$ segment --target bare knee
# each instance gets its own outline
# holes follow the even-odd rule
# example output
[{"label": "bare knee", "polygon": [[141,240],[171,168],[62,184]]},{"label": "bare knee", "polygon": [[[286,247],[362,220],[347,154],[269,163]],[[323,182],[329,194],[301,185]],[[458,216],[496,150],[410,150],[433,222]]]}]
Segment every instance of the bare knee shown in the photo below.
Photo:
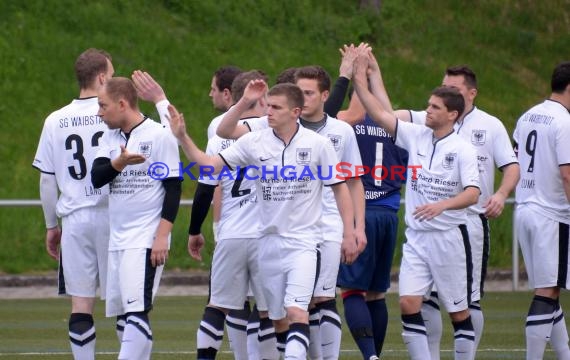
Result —
[{"label": "bare knee", "polygon": [[72,308],[71,312],[74,313],[82,313],[93,314],[93,310],[95,302],[95,298],[89,297],[84,297],[72,296],[71,300],[72,304]]},{"label": "bare knee", "polygon": [[455,323],[463,321],[469,317],[470,316],[469,309],[467,309],[457,312],[449,313],[449,315],[451,319],[451,321]]},{"label": "bare knee", "polygon": [[420,312],[423,300],[423,296],[401,296],[399,300],[400,308],[402,314],[407,315],[415,314]]},{"label": "bare knee", "polygon": [[300,308],[291,306],[286,308],[287,315],[287,319],[288,319],[290,323],[303,323],[308,324],[309,322],[309,312]]}]

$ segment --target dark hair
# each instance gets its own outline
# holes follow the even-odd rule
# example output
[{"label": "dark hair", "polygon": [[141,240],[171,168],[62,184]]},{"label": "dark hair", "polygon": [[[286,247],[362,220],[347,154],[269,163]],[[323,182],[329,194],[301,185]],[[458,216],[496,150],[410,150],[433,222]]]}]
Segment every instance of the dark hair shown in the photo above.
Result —
[{"label": "dark hair", "polygon": [[283,95],[287,98],[287,102],[290,108],[302,108],[304,105],[304,96],[302,91],[297,85],[289,83],[284,83],[273,86],[268,92],[268,96],[278,96]]},{"label": "dark hair", "polygon": [[551,89],[553,93],[562,93],[570,83],[570,61],[564,61],[566,62],[559,63],[554,70],[552,75],[551,82]]},{"label": "dark hair", "polygon": [[105,85],[105,90],[107,94],[112,100],[116,102],[124,98],[132,109],[138,109],[138,99],[136,89],[133,83],[130,79],[123,77],[114,77],[107,81]]},{"label": "dark hair", "polygon": [[232,84],[231,89],[231,93],[233,102],[236,103],[240,100],[248,83],[252,80],[261,79],[267,82],[268,78],[264,72],[257,70],[250,70],[252,71],[243,72],[236,76]]},{"label": "dark hair", "polygon": [[320,66],[307,66],[296,69],[298,70],[295,73],[295,83],[300,79],[312,79],[317,80],[318,84],[319,91],[324,92],[325,90],[330,91],[331,82],[329,74]]},{"label": "dark hair", "polygon": [[451,87],[440,86],[432,91],[431,95],[441,98],[448,111],[457,111],[458,115],[455,120],[459,119],[463,113],[465,108],[465,100],[457,88]]},{"label": "dark hair", "polygon": [[298,69],[295,67],[291,67],[284,70],[277,76],[276,80],[276,84],[287,83],[295,83],[295,73]]},{"label": "dark hair", "polygon": [[214,72],[215,83],[219,91],[224,91],[222,90],[227,89],[231,91],[231,87],[234,80],[236,76],[242,72],[242,70],[235,66],[225,66],[218,69]]},{"label": "dark hair", "polygon": [[93,48],[89,48],[79,55],[75,63],[75,73],[80,89],[86,89],[92,86],[96,78],[101,73],[108,71],[108,64],[107,60],[112,61],[110,54],[103,50]]},{"label": "dark hair", "polygon": [[464,76],[464,81],[467,87],[471,89],[477,89],[477,82],[476,75],[473,70],[466,65],[461,65],[457,66],[447,67],[445,74],[449,76]]}]

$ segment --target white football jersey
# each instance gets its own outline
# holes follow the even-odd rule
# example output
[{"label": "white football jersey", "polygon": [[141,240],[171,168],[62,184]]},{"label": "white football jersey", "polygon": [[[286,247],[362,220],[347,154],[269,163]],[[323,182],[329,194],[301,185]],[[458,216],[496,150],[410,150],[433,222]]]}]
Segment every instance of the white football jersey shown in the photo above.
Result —
[{"label": "white football jersey", "polygon": [[246,121],[244,123],[249,127],[250,131],[256,131],[263,130],[269,128],[268,119],[266,115],[257,118],[253,118]]},{"label": "white football jersey", "polygon": [[[249,179],[245,177],[244,168],[239,172],[229,170],[210,176],[205,176],[197,181],[205,184],[221,186],[222,191],[221,210],[217,240],[237,238],[260,238],[259,223],[259,219],[257,203],[257,192],[255,180]],[[236,140],[230,139],[225,139],[215,135],[208,140],[206,154],[215,155],[233,145]]]},{"label": "white football jersey", "polygon": [[545,216],[559,222],[570,223],[570,204],[565,194],[559,169],[560,165],[570,164],[570,114],[564,106],[556,101],[548,100],[535,106],[522,115],[517,122],[513,137],[518,146],[518,157],[521,168],[521,177],[516,189],[516,203],[521,204],[526,204]]},{"label": "white football jersey", "polygon": [[91,167],[100,143],[100,139],[107,127],[98,114],[99,107],[97,96],[83,99],[75,99],[68,105],[52,113],[46,118],[35,157],[32,166],[44,173],[55,174],[60,193],[56,208],[56,212],[59,218],[68,215],[77,209],[94,206],[107,206],[109,189],[108,185],[96,190],[91,183]]},{"label": "white football jersey", "polygon": [[215,136],[216,136],[216,132],[218,127],[220,123],[223,119],[225,114],[225,112],[215,117],[210,123],[207,129],[207,132],[208,140]]},{"label": "white football jersey", "polygon": [[470,186],[480,188],[480,183],[477,162],[477,154],[472,145],[453,132],[433,143],[433,131],[428,127],[398,120],[395,144],[409,151],[409,166],[421,166],[414,175],[412,167],[407,170],[405,218],[407,226],[415,230],[425,230],[432,231],[447,230],[462,224],[466,224],[466,209],[452,210],[447,210],[430,220],[420,221],[414,218],[413,212],[419,206],[436,202],[454,197]]},{"label": "white football jersey", "polygon": [[222,151],[220,155],[231,169],[250,166],[244,176],[256,179],[259,207],[259,221],[262,235],[275,234],[285,237],[296,238],[320,242],[322,209],[322,185],[333,185],[341,181],[336,170],[337,157],[330,141],[310,130],[298,125],[298,130],[288,145],[275,135],[271,128],[246,134],[235,142],[231,147]]},{"label": "white football jersey", "polygon": [[[479,214],[483,214],[485,210],[483,206],[487,199],[494,194],[494,183],[495,167],[500,168],[513,163],[519,163],[513,149],[506,129],[501,121],[497,118],[473,106],[473,110],[466,114],[461,121],[455,123],[454,128],[458,135],[473,145],[477,151],[478,166],[479,170],[481,185],[481,194],[478,203],[469,207],[469,211]],[[413,123],[425,124],[426,111],[410,111]]]},{"label": "white football jersey", "polygon": [[120,145],[124,145],[129,152],[142,154],[147,158],[144,163],[128,166],[111,181],[110,186],[109,207],[111,235],[109,246],[109,250],[119,250],[133,248],[152,247],[157,228],[160,221],[165,191],[161,181],[150,176],[152,172],[156,178],[158,173],[162,178],[179,177],[180,162],[177,142],[168,128],[147,118],[132,129],[128,138],[120,129],[107,130],[102,138],[101,145],[96,157],[105,157],[113,160],[120,155]]},{"label": "white football jersey", "polygon": [[[355,166],[362,165],[360,154],[354,131],[351,126],[344,122],[327,115],[326,123],[320,128],[316,132],[329,140],[337,155],[337,161],[343,163],[342,171],[350,171],[351,174],[355,174]],[[343,225],[332,189],[326,187],[323,191],[323,235],[325,240],[331,240],[341,242],[343,237]]]}]

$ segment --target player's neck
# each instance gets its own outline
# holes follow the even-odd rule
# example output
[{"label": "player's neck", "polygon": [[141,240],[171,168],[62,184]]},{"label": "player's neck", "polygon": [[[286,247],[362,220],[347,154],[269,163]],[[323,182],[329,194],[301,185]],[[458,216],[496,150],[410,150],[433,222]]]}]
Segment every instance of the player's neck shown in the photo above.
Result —
[{"label": "player's neck", "polygon": [[123,126],[121,126],[121,130],[125,133],[129,133],[146,119],[146,117],[139,112],[133,112],[129,113]]},{"label": "player's neck", "polygon": [[450,134],[450,133],[454,131],[453,129],[453,125],[449,126],[443,126],[436,129],[433,129],[433,140],[437,141],[438,140]]},{"label": "player's neck", "polygon": [[324,121],[326,118],[326,114],[323,112],[325,111],[319,111],[314,114],[307,116],[302,115],[301,117],[304,121],[311,122],[315,122]]},{"label": "player's neck", "polygon": [[87,88],[85,89],[81,89],[79,94],[79,98],[85,98],[94,97],[98,96],[98,91],[95,89],[91,88]]},{"label": "player's neck", "polygon": [[278,128],[274,128],[274,132],[276,136],[280,138],[286,145],[288,145],[297,132],[299,128],[299,124],[296,122],[292,122],[294,123],[288,123]]},{"label": "player's neck", "polygon": [[569,111],[570,111],[570,99],[569,97],[564,95],[565,94],[552,93],[549,99],[560,103],[561,104]]}]

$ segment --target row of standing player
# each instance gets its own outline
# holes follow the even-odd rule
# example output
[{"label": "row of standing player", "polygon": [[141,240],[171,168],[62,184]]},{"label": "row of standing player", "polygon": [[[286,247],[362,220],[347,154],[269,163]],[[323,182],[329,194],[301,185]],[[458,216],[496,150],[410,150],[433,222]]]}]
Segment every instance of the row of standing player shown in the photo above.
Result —
[{"label": "row of standing player", "polygon": [[[90,310],[92,313],[92,296],[85,296],[77,295],[72,297],[72,315],[70,318],[70,338],[72,341],[72,346],[75,352],[76,348],[83,348],[83,345],[88,344],[92,344],[94,348],[94,330],[92,320],[92,316],[90,319]],[[42,193],[42,199],[44,203],[44,208],[46,215],[46,222],[51,230],[48,230],[48,250],[51,254],[55,255],[55,250],[54,245],[57,241],[57,235],[58,228],[53,226],[55,203],[54,199],[53,192],[46,192],[46,183],[53,185],[53,175],[51,178],[49,175],[57,174],[56,170],[50,171],[50,166],[55,166],[48,162],[44,157],[42,164],[42,158],[37,156],[34,165],[42,170],[42,181],[41,185]],[[451,69],[448,73],[444,79],[444,85],[454,86],[460,89],[465,100],[467,106],[467,110],[469,110],[469,105],[474,110],[479,110],[473,107],[473,99],[476,94],[476,84],[477,83],[473,84],[472,80],[474,80],[474,74],[472,79],[470,78],[470,74],[460,73],[462,72],[457,73],[458,70],[459,69]],[[476,124],[484,128],[480,129],[472,129],[471,134],[469,134],[468,127],[464,127],[464,125],[473,124],[475,123],[471,121],[467,122],[468,116],[464,116],[456,125],[458,131],[456,132],[461,133],[461,129],[466,130],[462,133],[467,133],[467,137],[471,136],[470,140],[473,144],[481,146],[492,142],[493,137],[492,136],[494,129],[485,129],[483,124]],[[510,191],[508,187],[509,187],[509,182],[507,178],[508,173],[506,172],[501,186],[495,195],[490,196],[491,201],[487,202],[486,207],[487,213],[486,215],[490,216],[494,216],[498,215],[502,209],[503,204],[506,197]],[[347,305],[347,300],[354,296],[361,297],[361,293],[357,292],[357,293],[350,294],[350,296],[345,297],[345,310],[347,313],[347,320],[351,329],[353,335],[357,340],[357,342],[363,351],[365,347],[362,343],[368,338],[372,338],[372,336],[377,334],[369,328],[373,326],[368,326],[364,321],[364,326],[353,326],[354,324],[351,325],[351,321],[348,317],[350,307],[346,309]],[[79,160],[79,173],[76,169],[71,167],[67,169],[71,177],[75,180],[82,180],[81,173],[85,171],[84,167],[81,166],[81,159],[86,160],[80,156],[84,155],[79,152],[79,146],[78,141],[82,141],[81,137],[77,141],[77,134],[70,134],[66,139],[65,143],[68,148],[68,150],[72,150],[74,143],[77,149],[76,154],[80,155],[74,158]],[[109,66],[110,62],[110,57],[106,56],[104,58],[104,66],[99,65],[99,70],[103,69],[99,72],[95,71],[96,75],[92,82],[88,85],[103,85],[105,80],[109,78],[109,71],[112,75],[112,66],[113,65]],[[72,223],[77,222],[77,218],[72,222],[73,217],[67,217],[67,214],[70,214],[69,208],[73,206],[69,206],[69,200],[67,203],[64,201],[59,203],[60,207],[57,213],[61,216],[65,216],[64,220],[68,220],[68,223]],[[150,261],[153,262],[153,265],[158,265],[161,261],[164,262],[166,256],[163,249],[162,252],[157,252],[153,250],[150,256]],[[557,304],[557,296],[555,297],[556,301],[553,300],[554,305],[552,305],[556,307],[556,320],[555,324],[565,323],[560,321],[561,315],[561,311],[559,308],[559,304]],[[82,94],[80,94],[80,97],[90,96],[90,94],[84,92],[84,90],[89,90],[89,87],[84,87],[85,82],[82,84],[80,79],[80,84],[82,88]],[[148,324],[148,318],[145,323],[144,316],[140,316],[140,312],[134,311],[135,315],[139,315],[138,317],[133,315],[133,319],[138,320],[138,318],[143,318],[142,324]],[[44,131],[46,135],[42,135],[42,139],[47,138],[52,141],[54,140],[48,137],[53,134],[48,133],[49,128],[45,126]],[[66,251],[62,250],[62,264],[73,264],[73,261],[64,261],[64,256],[66,253]],[[368,205],[372,205],[367,200],[367,215],[373,209],[377,207]],[[142,158],[138,158],[135,156],[131,159],[127,158],[128,161],[139,162],[144,160]],[[123,134],[118,133],[119,137],[123,136],[123,139],[125,134],[130,135],[130,131],[123,131]],[[382,94],[379,95],[378,98],[382,104],[382,100],[387,98],[387,96],[384,99]],[[460,335],[465,335],[465,331],[456,331],[456,336],[458,332]],[[560,103],[565,104],[563,96],[561,99],[557,99]],[[482,199],[485,194],[484,189],[485,188],[484,183],[482,187],[483,194],[481,197]],[[493,197],[498,197],[498,198],[495,205],[492,200]],[[534,307],[531,307],[531,311],[529,313],[529,318],[534,308],[537,308],[536,304]],[[365,107],[370,108],[370,101],[369,103],[365,103]],[[81,304],[83,301],[83,308],[80,307],[78,312],[77,310],[77,306],[82,306]],[[118,325],[118,329],[122,328],[120,327],[121,322],[119,318]],[[99,132],[97,132],[97,139],[95,139],[95,136],[92,136],[93,139],[98,140]],[[532,330],[533,321],[529,321],[530,326]],[[411,314],[406,314],[403,306],[402,310],[405,315],[413,315]],[[163,206],[163,214],[168,213]],[[96,145],[98,142],[91,141],[92,145]],[[64,171],[59,173],[61,177],[63,173],[64,174],[68,174]],[[368,65],[373,71],[376,67]],[[62,249],[66,249],[64,248],[65,241],[63,241],[62,245]],[[468,111],[468,115],[472,115],[473,111]],[[135,122],[139,122],[142,120],[135,118]],[[377,165],[378,158],[376,155],[375,163]],[[506,164],[505,169],[508,169],[510,164]],[[482,224],[484,224],[484,219],[485,218],[481,217]],[[78,66],[81,66],[81,63],[78,58]],[[563,87],[562,93],[568,90]],[[136,298],[127,298],[126,301],[128,301]],[[363,156],[366,152],[368,155],[371,151],[363,152]],[[62,115],[58,113],[58,116],[52,116],[53,118],[57,117]],[[139,142],[138,153],[141,149]],[[486,177],[487,181],[490,176],[492,180],[492,175]],[[561,171],[565,168],[564,166],[560,167]],[[40,148],[42,148],[42,141],[40,142]],[[144,141],[142,149],[144,154]],[[533,153],[535,148],[531,147],[531,149]],[[525,251],[525,260],[527,259],[527,255]],[[541,301],[540,294],[539,297],[537,301]],[[445,84],[447,78],[447,82],[452,81],[448,84]],[[484,157],[483,159],[487,160],[489,157]],[[477,308],[474,310],[478,311],[478,306],[474,306]],[[57,191],[56,193],[55,200],[57,200]],[[405,318],[414,320],[416,318]],[[438,356],[438,354],[434,354],[433,357]],[[48,205],[52,206],[51,211]],[[471,236],[472,232],[470,230],[469,235]],[[78,70],[78,80],[80,73]],[[113,172],[108,176],[113,176]],[[483,182],[485,182],[485,178],[482,178]],[[73,293],[68,291],[68,293],[73,295]],[[493,165],[491,161],[491,170]],[[367,223],[367,232],[369,227]],[[62,269],[65,270],[65,267],[62,266]],[[69,231],[69,232],[71,236],[72,231]],[[461,79],[463,81],[456,82]],[[496,143],[500,143],[500,141],[496,141]],[[527,153],[529,148],[527,145]],[[534,160],[534,152],[532,157]],[[69,230],[73,227],[69,226]],[[405,301],[401,303],[405,305]],[[459,335],[459,339],[463,338]],[[144,310],[142,315],[145,315]],[[418,325],[412,322],[413,325]],[[40,151],[37,153],[41,155]],[[48,189],[54,189],[49,187],[48,187]],[[432,345],[429,347],[433,349]],[[379,74],[379,68],[378,70],[378,76]],[[370,73],[374,73],[372,70]],[[455,79],[455,85],[453,82]],[[357,91],[359,89],[357,85]],[[554,87],[553,89],[553,95],[554,93]],[[556,91],[560,92],[560,90],[556,90]],[[124,139],[125,143],[127,139]],[[121,188],[119,185],[119,191]],[[64,240],[65,238],[65,232],[64,234]],[[482,239],[485,239],[484,235]],[[135,320],[131,320],[132,323]],[[562,83],[564,80],[562,78]],[[432,106],[430,102],[430,107]],[[481,156],[479,158],[481,161]],[[76,305],[78,303],[81,305]],[[437,317],[439,318],[439,313]],[[563,339],[565,337],[560,337]],[[432,354],[434,353],[432,349]],[[456,73],[453,73],[454,70]],[[48,121],[45,122],[48,124]],[[378,145],[375,146],[378,148]],[[492,174],[492,171],[489,173]],[[85,177],[85,174],[82,175]],[[492,189],[492,186],[489,188]],[[168,207],[165,208],[168,210]],[[374,90],[374,86],[372,89]],[[361,88],[361,92],[363,91]],[[499,167],[501,166],[497,164]],[[67,243],[71,243],[70,241]],[[98,265],[94,265],[95,267]],[[141,323],[139,320],[139,324]],[[428,112],[429,114],[429,107]],[[425,318],[425,311],[424,316]],[[389,101],[388,104],[389,107]]]}]

